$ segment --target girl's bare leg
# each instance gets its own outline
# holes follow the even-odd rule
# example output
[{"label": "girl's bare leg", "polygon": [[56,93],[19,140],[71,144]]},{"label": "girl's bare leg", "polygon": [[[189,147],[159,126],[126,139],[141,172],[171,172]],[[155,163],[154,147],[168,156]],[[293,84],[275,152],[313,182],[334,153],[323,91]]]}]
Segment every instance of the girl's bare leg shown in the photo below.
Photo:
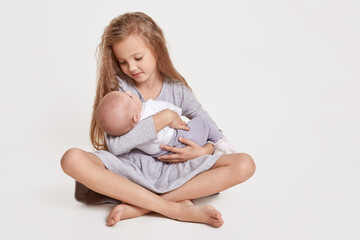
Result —
[{"label": "girl's bare leg", "polygon": [[212,207],[208,205],[202,206],[190,206],[170,201],[155,194],[128,180],[106,169],[100,159],[99,159],[93,154],[75,148],[67,151],[63,156],[61,160],[61,165],[65,173],[72,177],[89,188],[97,192],[141,208],[150,210],[161,214],[170,218],[182,221],[197,222],[205,223],[219,228],[223,223],[220,213]]},{"label": "girl's bare leg", "polygon": [[[255,171],[255,164],[251,157],[246,154],[240,153],[238,154],[227,154],[222,156],[214,165],[211,169],[196,176],[178,189],[162,195],[163,198],[173,201],[179,202],[188,199],[194,199],[206,196],[222,191],[245,181],[253,175]],[[110,213],[108,217],[108,224],[113,225],[121,219],[126,219],[140,216],[149,212],[149,210],[137,207],[127,204],[119,204]]]},{"label": "girl's bare leg", "polygon": [[[121,220],[137,217],[138,217],[150,212],[149,210],[131,205],[125,204],[117,204],[112,210],[108,216],[107,220],[107,224],[110,226],[114,225]],[[190,206],[194,205],[193,204],[190,200],[185,200],[183,201],[179,201],[178,203]]]}]

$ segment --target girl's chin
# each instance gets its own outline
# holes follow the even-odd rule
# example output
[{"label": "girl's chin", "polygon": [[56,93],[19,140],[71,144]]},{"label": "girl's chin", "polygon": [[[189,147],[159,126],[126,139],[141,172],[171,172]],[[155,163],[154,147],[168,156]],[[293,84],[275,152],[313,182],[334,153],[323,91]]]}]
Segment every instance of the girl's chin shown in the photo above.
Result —
[{"label": "girl's chin", "polygon": [[139,83],[147,82],[145,81],[148,79],[145,78],[132,78],[134,82]]}]

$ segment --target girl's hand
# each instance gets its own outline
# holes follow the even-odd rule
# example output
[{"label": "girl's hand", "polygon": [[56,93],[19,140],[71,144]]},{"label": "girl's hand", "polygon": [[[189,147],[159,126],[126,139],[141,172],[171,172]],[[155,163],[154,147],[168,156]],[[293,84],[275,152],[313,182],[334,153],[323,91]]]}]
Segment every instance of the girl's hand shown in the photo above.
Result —
[{"label": "girl's hand", "polygon": [[196,158],[206,154],[212,154],[214,150],[212,144],[207,144],[203,147],[200,146],[194,142],[185,138],[181,137],[180,136],[179,141],[187,145],[186,147],[182,148],[178,148],[162,145],[161,148],[165,150],[167,150],[174,153],[175,154],[171,154],[160,156],[159,155],[158,160],[165,162],[174,163],[179,163],[188,161],[188,160]]},{"label": "girl's hand", "polygon": [[175,129],[190,130],[190,129],[187,125],[185,121],[183,121],[179,115],[175,112],[171,110],[167,109],[166,110],[167,118],[169,121],[168,127]]},{"label": "girl's hand", "polygon": [[166,109],[153,116],[154,123],[156,132],[158,132],[167,126],[169,126],[170,128],[187,130],[191,129],[187,126],[185,121],[183,121],[177,113],[171,110],[167,109]]}]

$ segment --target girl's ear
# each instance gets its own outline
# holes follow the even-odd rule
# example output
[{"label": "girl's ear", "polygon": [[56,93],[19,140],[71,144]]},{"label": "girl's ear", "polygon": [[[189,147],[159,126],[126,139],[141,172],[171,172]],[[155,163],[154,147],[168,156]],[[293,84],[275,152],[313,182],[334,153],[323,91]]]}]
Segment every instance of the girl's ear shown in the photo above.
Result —
[{"label": "girl's ear", "polygon": [[136,123],[140,120],[140,116],[142,116],[140,114],[136,114],[133,118],[133,122]]}]

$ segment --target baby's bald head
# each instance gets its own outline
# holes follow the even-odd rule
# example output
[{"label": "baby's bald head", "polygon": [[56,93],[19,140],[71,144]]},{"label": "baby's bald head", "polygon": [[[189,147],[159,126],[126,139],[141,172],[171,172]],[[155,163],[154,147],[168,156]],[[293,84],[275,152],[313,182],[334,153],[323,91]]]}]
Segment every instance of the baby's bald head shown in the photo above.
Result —
[{"label": "baby's bald head", "polygon": [[111,135],[120,136],[124,134],[130,130],[134,127],[135,123],[133,123],[133,119],[134,115],[132,113],[131,109],[129,109],[130,104],[127,104],[129,96],[123,92],[117,91],[112,91],[103,97],[100,102],[97,108],[95,115],[96,120],[102,130]]}]

